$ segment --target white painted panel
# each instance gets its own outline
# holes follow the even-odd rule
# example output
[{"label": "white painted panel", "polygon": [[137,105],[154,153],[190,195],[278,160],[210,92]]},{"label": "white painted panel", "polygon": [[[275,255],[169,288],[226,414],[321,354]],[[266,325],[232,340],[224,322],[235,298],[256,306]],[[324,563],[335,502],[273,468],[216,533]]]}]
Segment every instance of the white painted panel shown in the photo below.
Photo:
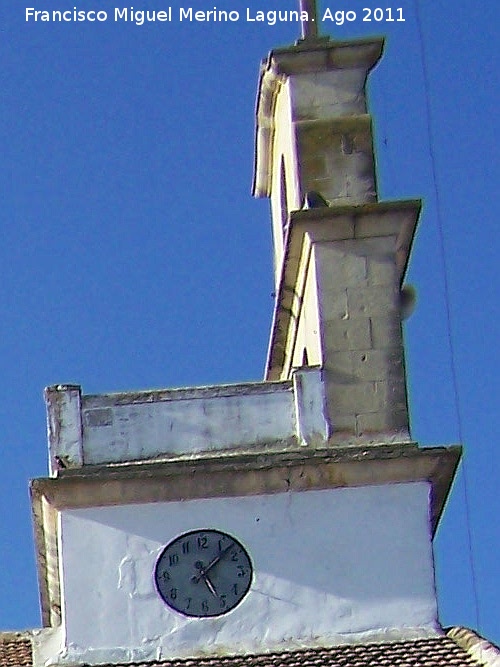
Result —
[{"label": "white painted panel", "polygon": [[292,391],[269,391],[266,386],[262,393],[241,394],[156,402],[152,403],[133,403],[116,405],[84,411],[84,460],[86,464],[98,464],[104,462],[133,461],[157,456],[225,449],[245,445],[255,445],[289,439],[296,434],[294,399]]},{"label": "white painted panel", "polygon": [[[144,505],[64,511],[62,518],[62,551],[64,586],[63,616],[71,658],[83,661],[142,659],[213,652],[258,651],[302,645],[329,644],[356,633],[406,627],[428,632],[436,628],[436,608],[428,514],[428,483],[410,484],[288,493],[255,497],[222,498]],[[251,590],[243,602],[226,616],[208,619],[190,619],[168,609],[156,594],[152,578],[153,566],[163,546],[182,532],[199,528],[217,528],[235,535],[248,549],[254,562],[255,575]]]}]

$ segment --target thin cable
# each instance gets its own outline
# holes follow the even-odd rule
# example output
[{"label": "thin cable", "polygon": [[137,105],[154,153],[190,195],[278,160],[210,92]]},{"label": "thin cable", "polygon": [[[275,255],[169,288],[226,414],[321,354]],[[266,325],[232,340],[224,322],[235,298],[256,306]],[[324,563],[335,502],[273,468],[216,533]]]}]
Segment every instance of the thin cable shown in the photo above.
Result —
[{"label": "thin cable", "polygon": [[[443,282],[445,301],[445,308],[447,324],[447,331],[455,409],[458,429],[459,441],[463,443],[463,433],[461,403],[458,382],[450,300],[449,279],[449,274],[441,211],[442,211],[440,191],[438,185],[436,162],[434,147],[434,137],[430,99],[430,91],[427,58],[419,7],[419,0],[415,0],[415,12],[420,51],[425,93],[425,100],[426,120],[431,167],[435,199],[440,255],[443,271]],[[463,486],[465,507],[469,562],[470,567],[477,630],[481,630],[478,589],[476,571],[471,524],[467,474],[465,462],[462,459]]]}]

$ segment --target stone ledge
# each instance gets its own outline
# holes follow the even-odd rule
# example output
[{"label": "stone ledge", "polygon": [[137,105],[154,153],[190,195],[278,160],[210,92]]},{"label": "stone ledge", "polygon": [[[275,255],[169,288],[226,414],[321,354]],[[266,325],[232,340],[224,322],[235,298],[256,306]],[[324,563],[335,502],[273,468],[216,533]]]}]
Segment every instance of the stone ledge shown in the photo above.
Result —
[{"label": "stone ledge", "polygon": [[250,452],[193,459],[185,458],[162,462],[154,461],[96,466],[60,471],[57,478],[39,478],[31,481],[30,489],[35,503],[43,499],[57,510],[80,507],[148,502],[160,502],[190,498],[252,495],[256,493],[279,493],[287,490],[303,491],[315,489],[398,483],[427,480],[440,488],[433,502],[438,504],[433,515],[435,525],[461,454],[460,446],[429,448],[419,448],[416,443],[406,443],[308,449],[304,448],[255,454]]}]

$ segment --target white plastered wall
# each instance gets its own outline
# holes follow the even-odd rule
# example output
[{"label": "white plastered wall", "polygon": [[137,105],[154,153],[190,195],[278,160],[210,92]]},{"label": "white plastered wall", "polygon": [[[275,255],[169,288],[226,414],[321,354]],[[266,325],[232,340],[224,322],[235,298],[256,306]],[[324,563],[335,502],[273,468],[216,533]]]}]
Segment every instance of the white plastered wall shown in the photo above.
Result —
[{"label": "white plastered wall", "polygon": [[[67,644],[65,654],[57,659],[94,663],[241,651],[251,652],[307,645],[329,645],[372,634],[406,634],[425,636],[436,631],[436,607],[428,510],[429,484],[419,483],[279,494],[63,511],[61,519],[61,555],[64,584],[63,615]],[[253,560],[255,573],[251,589],[244,601],[227,615],[208,619],[190,619],[170,610],[155,593],[152,574],[155,562],[164,545],[182,532],[199,528],[214,528],[229,532],[246,546]]]},{"label": "white plastered wall", "polygon": [[[321,366],[323,362],[321,345],[317,278],[315,262],[312,257],[310,244],[307,242],[308,252],[304,253],[301,281],[303,281],[303,291],[299,290],[301,296],[297,300],[297,320],[298,324],[295,338],[291,342],[293,348],[287,358],[291,359],[292,369],[302,367],[304,350],[307,351],[308,366]],[[291,369],[284,368],[284,377],[288,377]]]},{"label": "white plastered wall", "polygon": [[301,204],[300,199],[295,139],[292,123],[290,92],[290,80],[286,79],[281,86],[277,95],[274,119],[275,129],[272,152],[271,208],[274,244],[274,260],[276,285],[278,284],[282,264],[283,250],[283,236],[281,190],[281,163],[284,159],[286,182],[286,197],[288,204],[288,212],[299,209]]}]

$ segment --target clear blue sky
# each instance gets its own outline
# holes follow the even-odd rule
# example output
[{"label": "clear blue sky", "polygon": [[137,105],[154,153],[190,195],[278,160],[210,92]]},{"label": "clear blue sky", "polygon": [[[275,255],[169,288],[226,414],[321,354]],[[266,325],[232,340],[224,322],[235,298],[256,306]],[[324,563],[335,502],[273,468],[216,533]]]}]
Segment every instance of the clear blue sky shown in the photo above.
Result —
[{"label": "clear blue sky", "polygon": [[[0,259],[0,393],[1,515],[0,628],[17,629],[39,625],[39,617],[27,480],[46,473],[45,411],[41,395],[44,385],[67,382],[82,384],[85,393],[240,381],[262,378],[272,308],[271,245],[268,203],[250,198],[253,157],[254,107],[259,61],[273,47],[293,43],[300,30],[294,22],[269,25],[245,21],[245,9],[296,8],[291,0],[264,3],[223,0],[216,7],[241,11],[239,23],[158,23],[141,26],[123,23],[26,23],[25,8],[33,3],[37,9],[101,9],[113,13],[112,0],[27,0],[4,0],[0,9],[0,79],[3,99],[0,111],[1,226]],[[499,353],[498,186],[500,171],[497,151],[500,59],[498,46],[499,4],[490,0],[419,0],[428,71],[427,88],[424,84],[421,43],[416,20],[416,0],[398,0],[391,7],[402,7],[405,22],[363,22],[363,7],[380,7],[376,0],[344,0],[330,8],[357,11],[357,21],[341,26],[323,24],[323,30],[341,39],[379,33],[387,36],[385,57],[370,77],[371,107],[375,123],[381,198],[423,197],[425,205],[408,278],[418,289],[418,308],[406,326],[407,358],[414,437],[423,445],[456,444],[460,436],[454,403],[436,199],[430,152],[434,157],[449,280],[449,300],[468,483],[469,509],[481,632],[500,643],[500,493],[500,439],[497,434]],[[442,623],[476,626],[463,482],[460,474],[436,540],[437,581]],[[135,8],[165,9],[160,0],[145,0]],[[430,106],[433,141],[429,142],[426,114],[427,95]],[[214,5],[197,0],[196,8],[209,9]]]}]

